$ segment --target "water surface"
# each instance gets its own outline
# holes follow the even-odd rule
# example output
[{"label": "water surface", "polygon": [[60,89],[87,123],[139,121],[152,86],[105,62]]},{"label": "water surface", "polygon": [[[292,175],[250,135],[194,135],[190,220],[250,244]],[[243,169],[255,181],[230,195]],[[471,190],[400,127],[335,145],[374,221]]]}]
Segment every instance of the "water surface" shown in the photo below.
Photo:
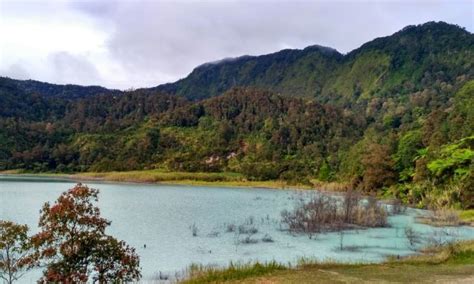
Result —
[{"label": "water surface", "polygon": [[[165,185],[125,184],[103,183],[86,183],[91,187],[100,189],[99,206],[104,217],[112,221],[108,233],[136,248],[141,260],[143,280],[155,279],[160,271],[171,276],[194,263],[214,265],[227,265],[231,262],[268,261],[274,260],[284,263],[294,263],[302,257],[350,262],[360,261],[367,262],[380,262],[388,255],[406,255],[414,252],[405,236],[404,230],[406,226],[411,226],[422,235],[425,242],[434,238],[474,239],[474,227],[448,228],[435,228],[415,222],[414,216],[427,213],[420,210],[409,209],[406,214],[388,217],[391,227],[344,232],[343,239],[344,250],[340,250],[341,235],[337,233],[322,234],[312,238],[305,235],[294,236],[283,230],[280,221],[281,210],[292,208],[297,200],[315,193],[284,190]],[[0,176],[0,219],[13,221],[28,225],[36,233],[40,207],[47,201],[53,201],[64,191],[74,186],[76,182],[61,179]],[[259,231],[250,237],[258,242],[254,244],[241,244],[246,235],[226,231],[229,224],[239,225],[252,223]],[[28,274],[21,281],[29,284],[36,281],[41,272],[36,271]],[[264,242],[260,240],[266,235],[271,236],[274,242]],[[192,230],[193,224],[197,229],[197,236],[193,236]]]}]

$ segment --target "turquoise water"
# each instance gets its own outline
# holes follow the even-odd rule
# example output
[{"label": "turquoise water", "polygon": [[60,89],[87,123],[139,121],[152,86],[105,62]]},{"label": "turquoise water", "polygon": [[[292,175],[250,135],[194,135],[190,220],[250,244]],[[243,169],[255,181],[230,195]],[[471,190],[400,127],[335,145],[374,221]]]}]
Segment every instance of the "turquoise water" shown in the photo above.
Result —
[{"label": "turquoise water", "polygon": [[[474,239],[474,227],[448,228],[435,228],[415,222],[415,215],[427,214],[426,211],[410,209],[405,214],[388,217],[392,227],[344,232],[343,243],[344,250],[340,250],[341,234],[335,233],[322,234],[310,239],[307,235],[292,235],[282,229],[280,222],[280,214],[282,210],[292,208],[299,199],[306,198],[316,192],[283,190],[160,185],[98,183],[85,183],[91,187],[100,189],[99,206],[103,216],[113,222],[107,232],[135,247],[141,258],[143,280],[156,279],[158,274],[173,276],[193,263],[199,263],[207,265],[226,265],[230,262],[269,261],[274,260],[284,263],[295,263],[299,258],[303,257],[351,262],[359,261],[374,262],[382,261],[387,255],[405,255],[414,253],[404,233],[404,228],[409,225],[422,235],[423,243],[439,238]],[[39,211],[44,202],[53,201],[64,191],[74,186],[75,182],[68,180],[58,180],[47,178],[16,178],[9,176],[0,176],[0,219],[9,220],[29,225],[33,232],[37,231]],[[248,236],[228,231],[229,224],[239,225],[251,223],[259,231],[250,237],[258,243],[246,244],[241,243]],[[40,276],[40,271],[33,271],[24,276],[21,282],[32,283]],[[266,235],[272,236],[273,242],[260,241]],[[193,224],[197,229],[197,236],[193,236]]]}]

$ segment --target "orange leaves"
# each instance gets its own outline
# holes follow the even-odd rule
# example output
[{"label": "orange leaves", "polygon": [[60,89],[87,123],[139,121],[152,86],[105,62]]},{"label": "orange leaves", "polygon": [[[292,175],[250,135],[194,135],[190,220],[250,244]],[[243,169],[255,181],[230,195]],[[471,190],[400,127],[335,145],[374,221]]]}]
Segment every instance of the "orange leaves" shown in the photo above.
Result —
[{"label": "orange leaves", "polygon": [[48,258],[53,256],[56,255],[56,249],[52,248],[53,247],[49,247],[43,250],[43,257],[47,257]]},{"label": "orange leaves", "polygon": [[134,250],[123,242],[105,234],[106,228],[111,222],[100,216],[100,209],[93,203],[98,201],[99,191],[78,183],[76,186],[62,194],[53,205],[46,203],[41,211],[40,224],[41,231],[32,238],[37,251],[38,258],[46,267],[43,277],[40,281],[45,283],[50,282],[75,283],[80,282],[87,282],[92,275],[102,283],[119,280],[130,281],[137,280],[141,277],[139,267],[139,259]]}]

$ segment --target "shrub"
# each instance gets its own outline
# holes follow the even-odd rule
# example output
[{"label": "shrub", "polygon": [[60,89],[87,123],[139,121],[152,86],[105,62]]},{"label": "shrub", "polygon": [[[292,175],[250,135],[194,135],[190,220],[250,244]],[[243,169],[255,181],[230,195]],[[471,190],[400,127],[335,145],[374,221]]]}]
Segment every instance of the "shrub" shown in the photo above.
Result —
[{"label": "shrub", "polygon": [[256,227],[252,226],[244,225],[240,225],[238,228],[238,233],[241,234],[254,234],[258,233],[258,229]]},{"label": "shrub", "polygon": [[408,226],[405,229],[405,235],[408,240],[410,245],[412,248],[414,247],[421,242],[420,238],[420,234],[415,231],[412,227]]},{"label": "shrub", "polygon": [[268,234],[264,234],[266,235],[262,238],[262,242],[270,243],[274,242],[273,238],[269,235]]},{"label": "shrub", "polygon": [[234,224],[228,224],[226,228],[226,232],[232,232],[236,231],[236,225]]},{"label": "shrub", "polygon": [[283,223],[287,225],[290,232],[301,233],[315,233],[335,231],[339,231],[356,227],[382,227],[387,226],[387,212],[377,202],[374,198],[369,198],[364,206],[360,203],[356,194],[350,192],[345,196],[342,206],[335,197],[320,195],[316,195],[308,201],[300,204],[292,211],[284,210],[281,214]]}]

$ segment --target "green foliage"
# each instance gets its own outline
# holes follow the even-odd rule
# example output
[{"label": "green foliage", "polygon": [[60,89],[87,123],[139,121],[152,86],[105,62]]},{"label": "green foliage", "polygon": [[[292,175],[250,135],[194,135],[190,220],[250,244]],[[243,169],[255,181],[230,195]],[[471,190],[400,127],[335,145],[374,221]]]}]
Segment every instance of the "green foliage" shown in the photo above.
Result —
[{"label": "green foliage", "polygon": [[319,170],[318,175],[318,180],[324,181],[328,181],[330,180],[332,175],[331,170],[327,162],[325,160]]},{"label": "green foliage", "polygon": [[398,143],[397,151],[394,156],[395,163],[396,163],[395,167],[400,174],[400,181],[406,181],[411,180],[414,174],[415,162],[416,158],[419,156],[419,152],[423,146],[422,142],[421,133],[418,129],[407,133],[401,137]]},{"label": "green foliage", "polygon": [[472,135],[474,132],[473,128],[474,122],[474,79],[465,83],[462,88],[458,91],[454,97],[454,111],[450,113],[450,121],[452,121],[453,126],[450,134],[454,139],[458,139]]},{"label": "green foliage", "polygon": [[346,64],[341,67],[334,82],[328,82],[328,89],[324,92],[343,94],[350,97],[354,96],[355,100],[370,98],[379,87],[382,82],[382,76],[388,71],[390,64],[390,56],[381,52],[375,51],[376,52],[370,51],[365,53],[361,53],[355,60],[348,60]]},{"label": "green foliage", "polygon": [[286,50],[263,56],[248,56],[199,66],[187,77],[177,82],[149,89],[121,92],[96,87],[62,86],[0,77],[0,170],[19,169],[34,172],[102,172],[158,169],[162,171],[185,172],[236,172],[251,180],[281,179],[291,183],[306,183],[315,178],[324,181],[337,181],[368,190],[390,192],[416,204],[427,204],[427,197],[445,199],[443,191],[449,192],[456,186],[453,203],[469,207],[473,198],[472,139],[474,124],[474,68],[474,35],[454,25],[430,22],[422,25],[408,27],[390,36],[376,39],[345,55],[328,48],[314,46],[301,50]]},{"label": "green foliage", "polygon": [[20,279],[23,275],[25,271],[33,267],[34,261],[31,255],[32,251],[32,246],[27,234],[29,228],[25,225],[21,225],[8,221],[0,220],[0,278],[6,283],[10,284]]},{"label": "green foliage", "polygon": [[441,149],[439,158],[432,161],[428,164],[428,168],[437,178],[449,178],[454,176],[456,178],[462,179],[466,178],[472,169],[472,165],[474,161],[474,136],[470,136],[462,139],[460,141],[445,146]]}]

